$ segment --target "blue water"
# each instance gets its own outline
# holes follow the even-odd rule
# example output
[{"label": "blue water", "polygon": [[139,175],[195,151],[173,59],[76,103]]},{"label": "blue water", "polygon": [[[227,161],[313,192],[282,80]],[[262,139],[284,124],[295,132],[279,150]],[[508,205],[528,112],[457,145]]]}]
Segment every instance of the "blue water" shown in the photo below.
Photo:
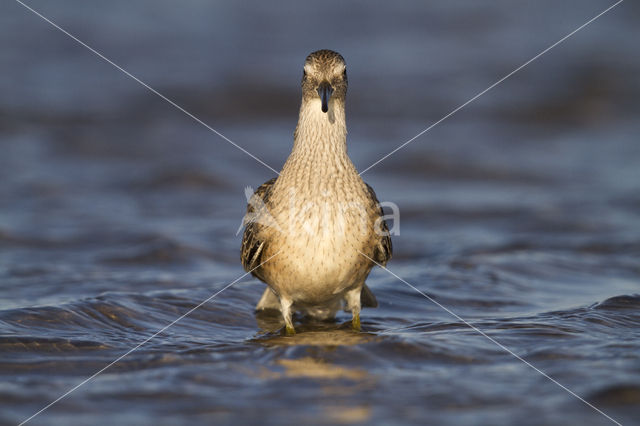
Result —
[{"label": "blue water", "polygon": [[[640,415],[640,191],[638,5],[625,2],[363,175],[382,200],[397,203],[402,216],[389,269],[461,318],[457,318],[387,272],[376,268],[368,280],[381,306],[363,311],[363,333],[352,333],[346,313],[334,323],[299,322],[295,338],[280,335],[278,318],[253,315],[264,285],[247,276],[30,421],[34,425],[290,423],[550,424],[611,424],[610,420],[468,326],[464,319],[622,424],[636,424]],[[0,424],[18,424],[242,275],[237,229],[245,209],[244,186],[256,187],[274,174],[24,8],[10,0],[0,5],[0,418]],[[298,108],[302,61],[310,51],[327,47],[343,53],[349,68],[348,118],[350,155],[360,171],[609,6],[604,1],[478,2],[323,4],[175,2],[34,2],[30,5],[278,170],[291,149]]]}]

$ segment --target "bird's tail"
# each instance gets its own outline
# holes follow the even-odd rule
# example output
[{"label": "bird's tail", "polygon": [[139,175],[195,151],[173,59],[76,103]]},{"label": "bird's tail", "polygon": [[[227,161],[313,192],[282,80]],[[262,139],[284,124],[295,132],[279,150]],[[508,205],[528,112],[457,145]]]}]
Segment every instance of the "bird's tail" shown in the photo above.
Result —
[{"label": "bird's tail", "polygon": [[369,307],[374,308],[378,307],[378,303],[376,298],[372,291],[371,292],[370,288],[365,284],[364,283],[361,292],[361,306],[364,307]]}]

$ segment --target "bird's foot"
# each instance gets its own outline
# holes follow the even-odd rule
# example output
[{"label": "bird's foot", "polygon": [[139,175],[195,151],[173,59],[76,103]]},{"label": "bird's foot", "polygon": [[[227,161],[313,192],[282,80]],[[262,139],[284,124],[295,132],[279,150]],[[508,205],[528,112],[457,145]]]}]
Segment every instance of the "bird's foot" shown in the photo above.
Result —
[{"label": "bird's foot", "polygon": [[287,336],[292,336],[296,334],[296,332],[294,326],[290,324],[286,324],[285,328],[285,332]]},{"label": "bird's foot", "polygon": [[359,313],[355,313],[353,314],[352,323],[352,329],[355,331],[361,331],[361,326],[360,317]]}]

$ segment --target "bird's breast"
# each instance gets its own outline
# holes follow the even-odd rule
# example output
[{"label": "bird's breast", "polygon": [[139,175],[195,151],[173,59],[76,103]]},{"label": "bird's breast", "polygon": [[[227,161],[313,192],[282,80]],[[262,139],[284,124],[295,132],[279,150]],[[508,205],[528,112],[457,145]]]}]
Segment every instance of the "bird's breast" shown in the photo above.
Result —
[{"label": "bird's breast", "polygon": [[371,214],[367,199],[359,189],[346,186],[340,190],[309,192],[303,196],[296,197],[283,197],[272,209],[275,221],[279,227],[278,232],[272,234],[272,251],[281,250],[281,254],[273,259],[272,269],[275,273],[270,283],[276,290],[290,294],[294,299],[310,301],[330,298],[356,283],[364,271],[368,272],[368,262],[360,253],[371,243],[374,219]]}]

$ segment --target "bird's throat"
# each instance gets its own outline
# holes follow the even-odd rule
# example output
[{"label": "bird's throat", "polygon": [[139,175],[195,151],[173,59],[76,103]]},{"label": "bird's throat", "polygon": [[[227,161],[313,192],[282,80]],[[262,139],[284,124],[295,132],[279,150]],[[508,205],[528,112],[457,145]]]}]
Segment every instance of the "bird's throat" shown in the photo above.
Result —
[{"label": "bird's throat", "polygon": [[299,118],[295,133],[293,153],[302,150],[301,154],[311,156],[317,153],[324,156],[329,153],[342,154],[346,154],[346,137],[347,133],[345,117],[344,103],[338,100],[331,99],[327,113],[322,112],[321,100],[318,97],[313,99],[303,100],[300,110]]}]

